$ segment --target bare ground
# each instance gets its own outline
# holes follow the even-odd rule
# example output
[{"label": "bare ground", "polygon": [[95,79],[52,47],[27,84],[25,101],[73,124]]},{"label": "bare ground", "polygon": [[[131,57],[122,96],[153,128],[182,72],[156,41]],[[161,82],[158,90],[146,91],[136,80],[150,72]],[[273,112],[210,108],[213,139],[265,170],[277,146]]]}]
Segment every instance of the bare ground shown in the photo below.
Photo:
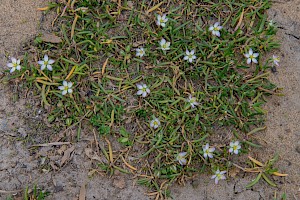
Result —
[{"label": "bare ground", "polygon": [[[245,185],[255,176],[241,173],[234,179],[215,185],[208,176],[200,176],[190,181],[184,186],[173,186],[172,191],[174,198],[183,200],[192,199],[219,199],[224,200],[235,199],[246,200],[260,199],[269,200],[279,196],[285,192],[288,199],[300,199],[300,83],[300,0],[291,0],[287,1],[276,1],[269,13],[269,19],[273,19],[279,27],[278,37],[282,45],[279,51],[273,53],[281,57],[281,65],[278,69],[278,73],[272,74],[271,78],[278,86],[283,88],[284,97],[273,96],[266,105],[267,114],[267,131],[257,134],[257,138],[261,141],[264,147],[250,154],[264,161],[271,158],[277,151],[280,157],[277,167],[282,171],[289,174],[288,178],[277,178],[278,188],[273,188],[262,181],[251,190],[246,190]],[[26,186],[31,187],[35,184],[51,193],[47,199],[71,200],[78,198],[82,185],[86,185],[86,199],[148,199],[145,195],[147,189],[134,185],[134,181],[124,176],[115,176],[110,179],[96,172],[91,179],[87,175],[95,167],[85,153],[86,149],[91,146],[89,141],[94,137],[89,133],[84,133],[81,142],[74,144],[75,149],[70,156],[69,162],[65,164],[58,170],[49,172],[42,164],[43,155],[53,151],[57,152],[61,147],[42,147],[37,155],[32,153],[29,147],[22,142],[30,134],[38,136],[45,134],[51,134],[52,130],[47,130],[46,133],[34,128],[27,122],[41,121],[45,116],[42,110],[36,109],[28,110],[28,100],[21,96],[17,101],[13,101],[16,87],[0,85],[0,138],[0,199],[4,199],[11,194],[17,197]],[[7,56],[19,56],[23,54],[20,50],[23,44],[39,33],[49,29],[47,20],[35,9],[47,5],[44,0],[2,0],[0,7],[0,66],[4,69],[8,60]],[[55,153],[48,159],[53,162],[61,161],[62,155]],[[39,143],[38,139],[34,142]]]}]

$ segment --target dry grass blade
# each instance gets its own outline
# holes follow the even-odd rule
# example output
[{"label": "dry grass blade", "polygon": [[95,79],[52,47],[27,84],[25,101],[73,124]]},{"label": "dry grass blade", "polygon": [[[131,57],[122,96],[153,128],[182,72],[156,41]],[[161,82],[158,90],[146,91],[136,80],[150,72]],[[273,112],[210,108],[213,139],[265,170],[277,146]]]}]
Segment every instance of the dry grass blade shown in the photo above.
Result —
[{"label": "dry grass blade", "polygon": [[41,147],[54,146],[67,145],[71,143],[69,142],[51,142],[53,143],[49,143],[39,144],[31,145],[31,147]]},{"label": "dry grass blade", "polygon": [[247,157],[254,163],[261,167],[264,167],[265,165],[257,160],[253,158],[250,156]]},{"label": "dry grass blade", "polygon": [[243,9],[240,17],[238,23],[235,28],[234,31],[235,33],[237,31],[241,24],[243,19],[244,13],[244,9]]},{"label": "dry grass blade", "polygon": [[81,187],[80,189],[79,200],[85,200],[86,198],[86,183],[84,183]]},{"label": "dry grass blade", "polygon": [[163,1],[159,3],[148,10],[146,12],[148,15],[151,11],[152,12],[160,7],[164,2],[165,1]]},{"label": "dry grass blade", "polygon": [[71,29],[71,39],[73,39],[74,34],[77,21],[79,17],[76,13]]}]

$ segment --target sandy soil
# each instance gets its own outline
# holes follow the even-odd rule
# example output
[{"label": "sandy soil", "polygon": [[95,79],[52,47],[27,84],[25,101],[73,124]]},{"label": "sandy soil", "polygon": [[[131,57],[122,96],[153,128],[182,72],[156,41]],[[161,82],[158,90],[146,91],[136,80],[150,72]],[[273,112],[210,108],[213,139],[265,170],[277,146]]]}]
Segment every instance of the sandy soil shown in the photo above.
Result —
[{"label": "sandy soil", "polygon": [[[187,183],[184,187],[175,185],[172,189],[174,199],[184,200],[191,199],[204,200],[209,199],[224,200],[235,199],[244,200],[262,199],[267,200],[278,197],[286,191],[288,199],[300,199],[300,100],[300,0],[290,0],[288,1],[277,1],[269,12],[269,19],[273,19],[279,27],[278,38],[282,44],[280,50],[273,53],[281,57],[281,65],[278,69],[278,73],[272,74],[271,78],[278,86],[283,88],[284,97],[272,97],[265,107],[268,111],[267,128],[265,132],[256,135],[265,147],[251,154],[261,160],[265,161],[271,158],[277,151],[280,156],[277,166],[282,171],[290,175],[286,178],[277,179],[278,187],[274,189],[262,181],[251,190],[246,190],[245,185],[255,177],[248,174],[239,173],[238,178],[216,185],[206,176],[201,176]],[[47,199],[67,200],[78,199],[81,186],[86,184],[86,199],[148,199],[145,195],[146,189],[138,186],[133,186],[135,181],[123,176],[115,176],[110,179],[98,174],[88,179],[88,173],[95,167],[84,153],[89,146],[89,141],[93,136],[88,134],[84,135],[82,141],[73,145],[74,150],[71,154],[69,162],[56,171],[47,172],[43,167],[41,157],[54,151],[58,152],[59,148],[45,147],[41,148],[38,155],[32,154],[28,146],[18,140],[24,138],[29,134],[43,135],[30,127],[28,119],[42,120],[44,116],[42,110],[35,109],[37,112],[28,111],[27,100],[21,97],[16,102],[12,101],[15,87],[0,85],[0,172],[0,200],[5,199],[10,195],[20,194],[19,190],[23,189],[27,186],[31,187],[35,184],[51,193]],[[44,0],[1,0],[0,11],[0,65],[3,70],[8,60],[7,56],[21,56],[22,43],[31,40],[37,34],[51,29],[40,12],[35,9],[47,5]],[[54,162],[62,159],[62,155],[55,153],[49,159]]]}]

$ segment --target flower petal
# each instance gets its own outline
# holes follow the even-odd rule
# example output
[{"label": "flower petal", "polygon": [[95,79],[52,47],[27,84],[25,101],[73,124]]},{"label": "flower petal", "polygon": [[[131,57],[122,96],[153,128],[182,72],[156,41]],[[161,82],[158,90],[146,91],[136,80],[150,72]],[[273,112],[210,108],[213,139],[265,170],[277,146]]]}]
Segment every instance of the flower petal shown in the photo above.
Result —
[{"label": "flower petal", "polygon": [[63,90],[62,93],[62,95],[66,95],[67,94],[67,90]]},{"label": "flower petal", "polygon": [[12,67],[10,71],[10,73],[13,73],[14,72],[16,68],[14,67]]},{"label": "flower petal", "polygon": [[70,88],[72,87],[73,83],[72,82],[68,82],[67,86]]},{"label": "flower petal", "polygon": [[18,62],[17,61],[16,58],[12,57],[11,59],[13,64],[14,62],[14,64]]},{"label": "flower petal", "polygon": [[14,66],[13,63],[9,63],[8,62],[7,67],[12,68]]},{"label": "flower petal", "polygon": [[19,65],[15,68],[20,71],[21,70],[21,66]]},{"label": "flower petal", "polygon": [[247,64],[250,64],[251,62],[251,58],[248,58],[247,60]]},{"label": "flower petal", "polygon": [[59,86],[58,89],[60,90],[64,90],[65,87],[63,86]]},{"label": "flower petal", "polygon": [[140,84],[138,84],[136,85],[139,90],[143,89],[143,86]]},{"label": "flower petal", "polygon": [[48,64],[52,64],[56,61],[54,60],[50,59],[48,62]]},{"label": "flower petal", "polygon": [[252,62],[257,63],[258,63],[257,59],[253,58],[252,61]]},{"label": "flower petal", "polygon": [[142,95],[142,97],[146,97],[147,96],[147,92],[143,92]]},{"label": "flower petal", "polygon": [[44,61],[48,61],[49,60],[48,55],[44,55]]},{"label": "flower petal", "polygon": [[69,92],[67,93],[71,93],[70,94],[74,91],[71,89],[66,90]]},{"label": "flower petal", "polygon": [[68,85],[67,81],[64,80],[63,82],[63,86],[67,87]]},{"label": "flower petal", "polygon": [[38,61],[39,66],[40,65],[44,65],[44,61]]},{"label": "flower petal", "polygon": [[253,53],[253,55],[255,58],[259,56],[259,53]]},{"label": "flower petal", "polygon": [[179,160],[180,164],[182,165],[186,165],[187,161],[185,158],[181,158],[183,159]]},{"label": "flower petal", "polygon": [[51,65],[47,65],[47,69],[50,71],[54,70],[53,69]]},{"label": "flower petal", "polygon": [[45,64],[41,65],[41,70],[43,70],[47,67],[44,65]]},{"label": "flower petal", "polygon": [[143,94],[143,91],[142,90],[138,90],[137,95],[139,95]]},{"label": "flower petal", "polygon": [[253,51],[251,47],[249,50],[249,55],[253,55]]},{"label": "flower petal", "polygon": [[215,184],[218,184],[218,180],[219,182],[218,178],[215,178]]}]

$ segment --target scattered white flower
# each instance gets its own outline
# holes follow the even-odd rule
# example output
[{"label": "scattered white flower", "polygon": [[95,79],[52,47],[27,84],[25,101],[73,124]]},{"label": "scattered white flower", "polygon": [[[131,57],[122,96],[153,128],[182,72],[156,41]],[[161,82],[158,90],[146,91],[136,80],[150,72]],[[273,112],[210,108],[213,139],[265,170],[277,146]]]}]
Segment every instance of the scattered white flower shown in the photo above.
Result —
[{"label": "scattered white flower", "polygon": [[73,84],[72,82],[68,82],[64,80],[63,83],[63,85],[58,87],[59,90],[62,90],[62,95],[66,95],[67,93],[71,94],[73,92],[72,88]]},{"label": "scattered white flower", "polygon": [[227,172],[225,171],[220,171],[219,169],[214,173],[216,174],[212,176],[211,179],[215,179],[215,184],[218,184],[219,180],[225,180],[226,178],[224,174]]},{"label": "scattered white flower", "polygon": [[161,15],[157,15],[157,19],[156,24],[159,26],[165,27],[167,20],[168,22],[168,17],[167,19],[166,14],[162,15],[161,17]]},{"label": "scattered white flower", "polygon": [[144,48],[140,47],[142,48],[137,48],[136,51],[136,56],[141,57],[143,57],[145,55],[145,51]]},{"label": "scattered white flower", "polygon": [[248,53],[244,54],[244,55],[247,59],[247,64],[250,64],[251,62],[256,63],[258,63],[257,59],[256,59],[259,55],[259,53],[254,53],[252,49],[250,48]]},{"label": "scattered white flower", "polygon": [[170,49],[170,42],[167,42],[163,37],[160,42],[161,49],[165,51]]},{"label": "scattered white flower", "polygon": [[191,96],[190,94],[187,100],[188,104],[189,102],[192,108],[196,108],[194,107],[200,104],[198,103],[196,98]]},{"label": "scattered white flower", "polygon": [[270,20],[268,24],[270,27],[274,27],[275,25],[274,21],[272,20]]},{"label": "scattered white flower", "polygon": [[150,90],[146,84],[137,84],[137,86],[138,90],[137,95],[142,95],[142,97],[146,97],[148,93],[149,94],[150,94]]},{"label": "scattered white flower", "polygon": [[44,70],[46,68],[50,71],[52,71],[53,70],[52,65],[55,61],[51,59],[48,58],[48,55],[45,55],[43,60],[38,61],[38,64],[41,65],[41,70]]},{"label": "scattered white flower", "polygon": [[236,142],[230,142],[230,147],[229,152],[232,153],[233,151],[234,154],[238,154],[240,149],[241,149],[241,145],[240,145],[239,141],[234,141]]},{"label": "scattered white flower", "polygon": [[161,124],[158,118],[154,118],[150,123],[150,127],[156,129],[161,125],[159,124]]},{"label": "scattered white flower", "polygon": [[279,66],[280,58],[277,56],[273,55],[273,56],[272,60],[275,65]]},{"label": "scattered white flower", "polygon": [[208,143],[203,147],[204,156],[205,158],[210,157],[208,158],[213,158],[213,153],[215,150],[215,148],[214,147],[210,147]]},{"label": "scattered white flower", "polygon": [[186,165],[187,161],[185,158],[185,157],[187,153],[188,152],[182,152],[178,154],[176,158],[177,161],[182,165]]},{"label": "scattered white flower", "polygon": [[195,58],[196,60],[196,58],[195,54],[194,56],[195,52],[196,51],[192,50],[190,52],[187,50],[186,49],[186,54],[184,58],[184,60],[188,60],[191,64]]},{"label": "scattered white flower", "polygon": [[216,36],[220,37],[221,33],[220,35],[220,31],[223,27],[219,25],[221,23],[217,22],[215,24],[209,27],[209,30],[213,32],[211,33]]},{"label": "scattered white flower", "polygon": [[11,59],[11,63],[9,63],[8,62],[7,67],[11,68],[10,71],[10,73],[14,72],[15,70],[19,70],[20,72],[21,68],[20,63],[20,59],[17,60],[16,58],[12,57]]}]

